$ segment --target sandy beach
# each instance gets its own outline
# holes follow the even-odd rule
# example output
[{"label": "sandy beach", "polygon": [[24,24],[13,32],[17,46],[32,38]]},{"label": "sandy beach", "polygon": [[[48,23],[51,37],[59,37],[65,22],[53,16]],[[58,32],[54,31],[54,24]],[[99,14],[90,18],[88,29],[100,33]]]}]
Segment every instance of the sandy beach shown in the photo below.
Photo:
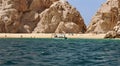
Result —
[{"label": "sandy beach", "polygon": [[[34,34],[24,34],[22,33],[18,34],[14,33],[16,34],[12,33],[1,33],[0,36],[0,38],[54,38],[54,34],[50,33],[46,34],[47,33]],[[100,39],[104,38],[105,34],[66,34],[64,35],[68,38],[81,38],[94,39]]]}]

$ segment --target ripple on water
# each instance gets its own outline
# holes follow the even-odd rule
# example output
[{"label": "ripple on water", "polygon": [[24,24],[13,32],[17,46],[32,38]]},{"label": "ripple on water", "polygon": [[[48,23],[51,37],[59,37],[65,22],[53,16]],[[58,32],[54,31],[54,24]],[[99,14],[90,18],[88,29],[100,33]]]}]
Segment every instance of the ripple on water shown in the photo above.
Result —
[{"label": "ripple on water", "polygon": [[9,65],[14,66],[36,66],[34,65],[39,66],[119,66],[120,64],[120,41],[116,40],[105,40],[97,39],[99,40],[92,39],[94,40],[86,39],[70,39],[66,40],[56,39],[58,40],[50,39],[0,39],[0,66],[5,66]]}]

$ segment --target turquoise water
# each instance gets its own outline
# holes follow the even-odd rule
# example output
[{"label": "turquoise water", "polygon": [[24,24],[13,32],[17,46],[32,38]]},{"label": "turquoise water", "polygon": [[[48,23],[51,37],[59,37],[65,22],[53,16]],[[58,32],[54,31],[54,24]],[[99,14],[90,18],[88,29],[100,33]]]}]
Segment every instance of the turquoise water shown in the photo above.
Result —
[{"label": "turquoise water", "polygon": [[96,40],[94,39],[69,39],[65,40],[61,39],[0,39],[0,66],[120,66],[120,40],[111,40],[107,39],[107,40],[100,39]]}]

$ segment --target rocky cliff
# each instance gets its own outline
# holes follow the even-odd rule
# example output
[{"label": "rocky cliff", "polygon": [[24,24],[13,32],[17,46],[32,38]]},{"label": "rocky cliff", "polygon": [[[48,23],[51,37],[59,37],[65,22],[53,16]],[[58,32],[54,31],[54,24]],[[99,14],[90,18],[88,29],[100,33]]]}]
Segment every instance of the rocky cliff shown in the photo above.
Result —
[{"label": "rocky cliff", "polygon": [[81,16],[79,12],[67,2],[63,0],[0,0],[0,33],[56,33],[54,32],[61,33],[84,33],[86,31],[86,27],[84,23],[84,21]]},{"label": "rocky cliff", "polygon": [[102,5],[99,10],[98,10],[96,14],[92,19],[90,25],[88,27],[87,32],[90,33],[107,33],[109,31],[115,30],[113,28],[115,27],[120,20],[120,0],[107,0],[107,2],[103,4]]}]

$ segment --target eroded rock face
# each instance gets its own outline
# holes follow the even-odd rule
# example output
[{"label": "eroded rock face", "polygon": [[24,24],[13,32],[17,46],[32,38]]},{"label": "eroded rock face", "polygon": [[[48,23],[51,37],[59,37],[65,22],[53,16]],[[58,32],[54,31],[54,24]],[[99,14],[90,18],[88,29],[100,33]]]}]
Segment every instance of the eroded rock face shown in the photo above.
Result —
[{"label": "eroded rock face", "polygon": [[59,33],[64,32],[77,33],[81,32],[82,33],[86,31],[86,27],[82,18],[78,11],[70,5],[66,1],[52,0],[0,0],[0,32],[3,33],[35,33],[52,33],[57,32]]},{"label": "eroded rock face", "polygon": [[120,21],[118,21],[116,26],[114,27],[112,31],[108,31],[105,36],[105,38],[120,38]]},{"label": "eroded rock face", "polygon": [[34,10],[40,12],[41,12],[47,8],[48,8],[52,5],[50,4],[53,4],[53,2],[58,1],[60,0],[33,0],[31,3],[31,5],[29,7],[30,10]]},{"label": "eroded rock face", "polygon": [[118,34],[114,31],[108,31],[105,36],[104,38],[115,38],[117,35]]},{"label": "eroded rock face", "polygon": [[41,19],[37,26],[33,32],[38,33],[55,33],[53,32],[60,33],[84,33],[86,31],[86,27],[82,18],[81,17],[81,16],[77,10],[70,5],[69,4],[68,2],[64,2],[58,1],[59,2],[54,2],[56,3],[52,4],[50,8],[45,10],[45,11],[40,14],[40,17]]},{"label": "eroded rock face", "polygon": [[1,24],[0,32],[17,32],[18,30],[18,28],[15,28],[19,26],[20,20],[19,21],[20,17],[20,14],[17,9],[17,7],[13,7],[15,6],[11,4],[15,2],[11,2],[10,0],[2,0],[0,4],[0,26]]},{"label": "eroded rock face", "polygon": [[92,19],[90,24],[87,30],[88,33],[107,33],[108,31],[112,31],[113,29],[116,25],[120,18],[119,14],[120,14],[119,12],[120,10],[119,11],[120,5],[120,1],[119,3],[120,0],[107,0],[107,2],[103,4],[102,5],[101,7],[96,14]]}]

